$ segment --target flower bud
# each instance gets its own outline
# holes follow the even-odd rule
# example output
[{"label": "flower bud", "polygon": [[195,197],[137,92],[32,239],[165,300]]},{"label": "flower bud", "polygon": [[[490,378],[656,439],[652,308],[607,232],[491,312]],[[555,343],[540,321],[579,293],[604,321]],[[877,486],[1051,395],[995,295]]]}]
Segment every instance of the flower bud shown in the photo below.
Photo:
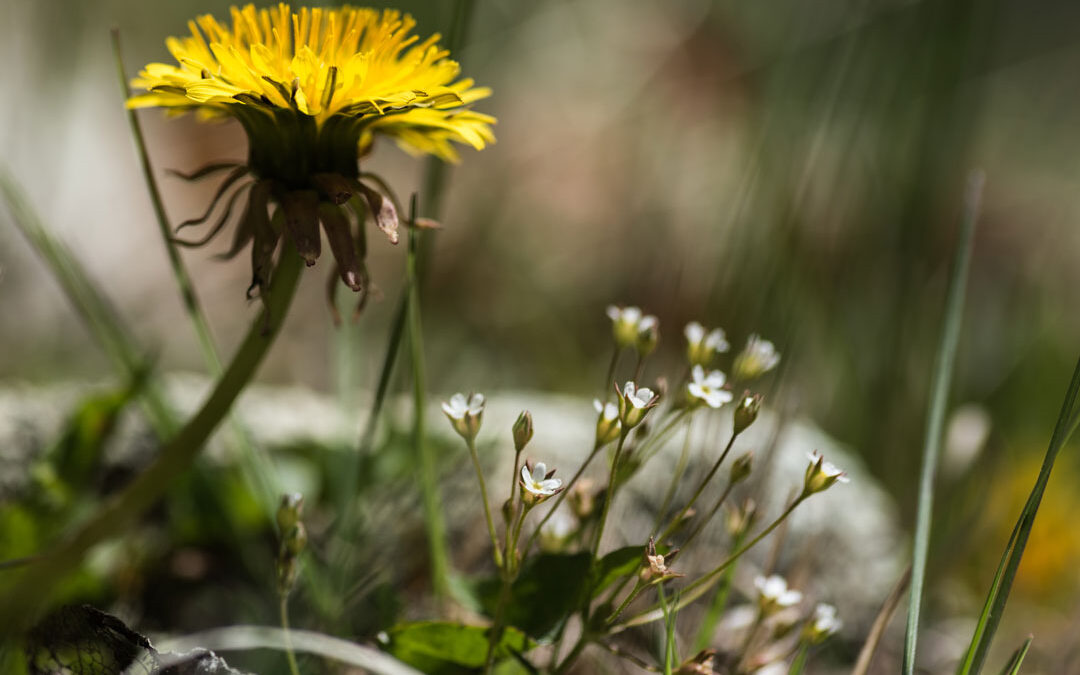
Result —
[{"label": "flower bud", "polygon": [[618,439],[621,432],[621,423],[619,419],[619,409],[614,403],[603,403],[598,399],[594,399],[593,405],[598,414],[595,439],[596,447],[600,448]]},{"label": "flower bud", "polygon": [[753,452],[748,452],[735,459],[731,467],[729,479],[731,484],[733,485],[744,480],[752,473]]},{"label": "flower bud", "polygon": [[657,346],[659,340],[658,321],[656,316],[648,315],[641,318],[637,327],[637,333],[635,341],[635,348],[641,358],[646,357],[652,353]]},{"label": "flower bud", "polygon": [[307,536],[306,529],[302,523],[297,523],[282,540],[285,551],[292,557],[297,557],[305,549],[307,542]]},{"label": "flower bud", "polygon": [[595,512],[596,496],[594,491],[595,483],[592,479],[586,478],[582,478],[573,485],[569,494],[568,499],[571,508],[575,516],[581,521],[585,521]]},{"label": "flower bud", "polygon": [[826,461],[820,453],[816,451],[807,454],[810,462],[806,470],[803,494],[807,496],[827,489],[837,482],[848,483],[849,479],[841,469]]},{"label": "flower bud", "polygon": [[734,419],[734,434],[739,434],[751,425],[756,419],[760,410],[763,397],[759,394],[750,395],[747,391],[735,408],[733,415]]},{"label": "flower bud", "polygon": [[534,430],[532,417],[530,411],[523,411],[519,416],[515,422],[512,429],[515,448],[516,452],[521,452],[533,437]]},{"label": "flower bud", "polygon": [[740,507],[728,507],[726,512],[725,523],[725,527],[732,539],[738,540],[745,536],[756,520],[757,516],[756,503],[748,497]]},{"label": "flower bud", "polygon": [[276,517],[279,532],[283,537],[298,524],[302,513],[304,499],[302,494],[298,493],[287,493],[282,495]]},{"label": "flower bud", "polygon": [[821,603],[816,606],[813,616],[807,620],[802,631],[802,637],[807,643],[814,645],[822,643],[829,637],[840,630],[842,623],[838,617],[836,608],[830,604]]}]

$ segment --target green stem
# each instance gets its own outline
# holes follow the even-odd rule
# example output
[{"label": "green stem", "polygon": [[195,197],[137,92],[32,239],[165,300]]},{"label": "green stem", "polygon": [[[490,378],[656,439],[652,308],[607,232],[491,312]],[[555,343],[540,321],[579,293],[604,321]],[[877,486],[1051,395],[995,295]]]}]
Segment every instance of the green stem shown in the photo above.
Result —
[{"label": "green stem", "polygon": [[788,672],[788,675],[802,675],[808,661],[809,647],[806,643],[801,643],[795,658]]},{"label": "green stem", "polygon": [[289,666],[291,675],[300,675],[290,635],[288,616],[288,605],[287,594],[282,593],[280,596],[279,607],[280,620],[283,631],[285,643],[285,651]]},{"label": "green stem", "polygon": [[691,533],[682,544],[682,548],[686,549],[701,532],[704,528],[712,519],[719,510],[730,494],[735,484],[735,483],[729,480],[728,484],[709,512],[699,522]]},{"label": "green stem", "polygon": [[706,476],[702,479],[690,500],[688,502],[672,521],[660,536],[659,540],[663,541],[671,534],[705,489],[724,461],[730,452],[736,439],[738,436],[738,432],[733,432],[725,448]]},{"label": "green stem", "polygon": [[383,360],[375,395],[363,430],[358,449],[358,454],[365,454],[371,450],[377,428],[377,423],[382,411],[391,380],[394,367],[400,348],[408,314],[409,302],[411,287],[407,285],[403,290],[392,321],[391,330]]},{"label": "green stem", "polygon": [[83,524],[26,571],[0,598],[0,605],[6,609],[0,619],[0,634],[7,634],[31,623],[50,595],[45,589],[57,589],[58,582],[81,563],[86,553],[95,545],[121,533],[158,499],[193,462],[206,441],[228,412],[236,398],[251,380],[280,330],[296,288],[302,261],[292,247],[284,247],[273,277],[264,309],[254,321],[244,341],[216,386],[199,410],[174,437],[163,445],[154,461],[118,494],[108,500]]},{"label": "green stem", "polygon": [[[134,109],[128,109],[127,116],[132,136],[139,159],[141,169],[173,276],[179,289],[184,308],[195,332],[206,367],[214,378],[219,378],[224,370],[210,326],[190,276],[177,247],[173,242],[171,228],[157,181],[155,177],[138,115]],[[248,431],[234,418],[230,416],[231,443],[249,460],[246,466],[252,469],[249,479],[266,513],[273,514],[276,507],[276,497],[281,491],[267,457],[259,452],[251,442]],[[111,33],[117,73],[125,100],[131,95],[123,62],[119,30],[113,29]]]},{"label": "green stem", "polygon": [[605,623],[609,625],[613,624],[623,612],[647,585],[642,583],[638,578],[634,587],[621,604],[606,618]]},{"label": "green stem", "polygon": [[480,490],[485,518],[493,549],[493,555],[496,566],[501,568],[503,565],[503,561],[499,546],[499,542],[491,512],[486,488],[486,484],[480,463],[474,439],[469,437],[467,443],[471,458],[475,469]]},{"label": "green stem", "polygon": [[[737,561],[725,570],[722,576],[716,593],[701,623],[694,643],[693,652],[699,652],[709,646],[716,627],[722,617],[733,582],[734,575],[737,565]],[[740,545],[741,539],[735,541],[736,549]]]},{"label": "green stem", "polygon": [[689,458],[689,451],[693,420],[691,416],[688,421],[680,456],[655,521],[649,535],[651,538],[655,535],[659,528],[667,511],[670,506],[686,468]]},{"label": "green stem", "polygon": [[604,395],[602,399],[603,404],[608,401],[612,393],[612,387],[614,384],[614,377],[621,351],[620,347],[616,344],[613,351],[605,377],[602,389]]},{"label": "green stem", "polygon": [[[408,333],[413,375],[413,400],[414,408],[413,445],[418,465],[429,550],[433,589],[439,598],[445,598],[449,589],[448,578],[449,568],[445,529],[435,472],[435,462],[431,448],[425,438],[425,375],[420,307],[419,284],[417,280],[417,256],[420,230],[410,227],[407,260],[407,278],[409,286],[408,321]],[[413,210],[415,214],[415,199]]]},{"label": "green stem", "polygon": [[629,430],[624,428],[621,432],[613,458],[603,507],[600,519],[597,526],[597,530],[591,550],[591,559],[596,560],[604,531],[611,504],[614,500],[616,489],[615,483],[617,475],[617,469],[621,455]]},{"label": "green stem", "polygon": [[523,503],[519,517],[507,537],[506,548],[506,565],[502,571],[502,581],[500,591],[490,635],[484,670],[485,675],[490,674],[495,662],[497,647],[501,639],[504,628],[506,608],[510,598],[512,585],[518,571],[515,554],[517,539],[526,516],[531,509]]},{"label": "green stem", "polygon": [[[711,587],[713,581],[744,554],[776,529],[808,495],[802,494],[797,498],[767,527],[746,544],[738,548],[716,567],[691,584],[683,590],[675,610],[680,610],[695,600]],[[662,614],[657,616],[655,608],[634,617],[628,621],[614,627],[611,633],[617,633],[634,626],[652,622],[662,618]]]}]

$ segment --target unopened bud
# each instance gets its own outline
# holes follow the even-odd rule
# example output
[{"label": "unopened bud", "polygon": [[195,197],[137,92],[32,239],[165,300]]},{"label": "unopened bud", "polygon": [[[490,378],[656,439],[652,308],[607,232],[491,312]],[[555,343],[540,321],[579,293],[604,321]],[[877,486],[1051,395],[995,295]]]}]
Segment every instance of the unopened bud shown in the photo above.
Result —
[{"label": "unopened bud", "polygon": [[641,358],[643,358],[651,354],[657,346],[659,340],[658,321],[655,316],[649,315],[642,318],[639,322],[634,346]]},{"label": "unopened bud", "polygon": [[298,493],[287,493],[282,495],[276,517],[279,532],[283,536],[290,531],[293,527],[297,525],[301,517],[304,499],[302,494]]},{"label": "unopened bud", "polygon": [[606,311],[608,316],[612,321],[612,332],[615,343],[620,349],[637,345],[638,325],[642,318],[642,313],[639,307],[619,307],[611,304]]},{"label": "unopened bud", "polygon": [[297,523],[287,535],[283,538],[282,543],[285,550],[290,556],[294,557],[299,556],[306,546],[307,540],[307,536],[306,529],[302,523]]},{"label": "unopened bud", "polygon": [[747,452],[734,460],[730,472],[729,480],[732,485],[740,482],[747,478],[752,472],[753,452]]},{"label": "unopened bud", "polygon": [[596,447],[602,447],[618,439],[621,432],[621,423],[619,417],[619,408],[612,402],[603,403],[598,399],[594,399],[594,407],[598,414],[595,439]]},{"label": "unopened bud", "polygon": [[734,539],[738,540],[745,536],[756,520],[757,516],[757,508],[756,504],[752,499],[747,498],[740,507],[729,507],[726,514],[725,522],[725,526],[730,536]]},{"label": "unopened bud", "polygon": [[514,423],[512,430],[515,448],[516,452],[521,452],[533,437],[534,430],[532,417],[530,411],[523,411]]},{"label": "unopened bud", "polygon": [[763,397],[759,394],[751,394],[746,392],[735,408],[733,415],[734,421],[734,434],[739,434],[751,425],[756,419],[760,410]]}]

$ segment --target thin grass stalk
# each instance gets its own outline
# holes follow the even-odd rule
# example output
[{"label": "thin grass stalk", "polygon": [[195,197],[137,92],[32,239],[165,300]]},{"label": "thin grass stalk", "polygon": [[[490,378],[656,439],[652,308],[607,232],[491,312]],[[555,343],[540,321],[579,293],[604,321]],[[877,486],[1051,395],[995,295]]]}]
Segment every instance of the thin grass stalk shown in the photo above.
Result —
[{"label": "thin grass stalk", "polygon": [[976,674],[980,672],[1000,621],[1032,527],[1055,461],[1060,450],[1071,437],[1080,423],[1080,412],[1077,408],[1077,397],[1080,390],[1080,360],[1078,360],[1045,456],[1039,475],[1020,516],[1013,530],[998,567],[970,644],[958,671],[961,675]]},{"label": "thin grass stalk", "polygon": [[[736,560],[724,571],[713,599],[703,618],[693,645],[692,652],[696,653],[707,648],[712,641],[713,635],[726,607],[728,598],[731,590],[738,561]],[[742,542],[743,537],[738,537],[733,542],[733,547],[738,549]]]},{"label": "thin grass stalk", "polygon": [[[136,110],[128,109],[127,115],[132,137],[139,159],[141,169],[174,279],[179,289],[184,309],[195,332],[203,359],[212,377],[219,379],[223,371],[223,365],[207,319],[187,268],[172,237],[172,232],[158,184],[154,174],[141,125]],[[230,414],[231,443],[247,461],[244,466],[252,471],[248,477],[266,514],[272,517],[276,508],[276,496],[282,491],[268,458],[252,444],[250,433],[234,416]],[[114,28],[111,32],[113,52],[119,82],[125,101],[131,96],[127,75],[124,66],[119,31]]]},{"label": "thin grass stalk", "polygon": [[890,592],[874,620],[854,666],[851,675],[864,675],[868,672],[877,648],[909,585],[911,573],[910,567],[905,569],[904,573]]},{"label": "thin grass stalk", "polygon": [[[116,372],[124,379],[130,379],[145,370],[145,361],[129,330],[97,284],[61,241],[53,236],[44,225],[21,188],[4,168],[0,166],[0,191],[16,227],[45,263],[76,311],[107,356]],[[150,375],[140,393],[141,405],[154,432],[161,439],[167,438],[175,432],[179,425],[173,412],[166,400],[159,380]]]},{"label": "thin grass stalk", "polygon": [[58,588],[58,582],[78,566],[92,547],[122,533],[162,496],[181,474],[189,468],[212,433],[219,425],[240,393],[251,380],[280,330],[299,280],[301,260],[295,250],[287,246],[282,251],[273,277],[264,309],[254,318],[248,333],[222,377],[196,414],[162,447],[153,461],[119,493],[109,499],[89,518],[21,574],[0,596],[0,606],[5,610],[0,616],[0,635],[13,633],[32,624],[52,595],[47,590]]},{"label": "thin grass stalk", "polygon": [[[413,449],[417,460],[429,553],[433,590],[439,599],[446,598],[449,590],[449,557],[444,523],[432,449],[425,436],[426,383],[417,263],[420,230],[414,226],[409,228],[409,246],[407,254],[407,282],[409,286],[409,297],[407,317],[409,342],[413,381]],[[414,196],[410,211],[410,224],[415,223],[416,209],[416,200]]]},{"label": "thin grass stalk", "polygon": [[967,280],[974,241],[974,232],[979,213],[984,178],[982,172],[973,172],[969,177],[965,197],[964,211],[956,254],[950,279],[942,331],[935,361],[933,380],[927,415],[912,558],[912,573],[902,669],[904,675],[913,675],[915,666],[918,634],[932,522],[934,480],[939,460],[944,422],[963,314]]}]

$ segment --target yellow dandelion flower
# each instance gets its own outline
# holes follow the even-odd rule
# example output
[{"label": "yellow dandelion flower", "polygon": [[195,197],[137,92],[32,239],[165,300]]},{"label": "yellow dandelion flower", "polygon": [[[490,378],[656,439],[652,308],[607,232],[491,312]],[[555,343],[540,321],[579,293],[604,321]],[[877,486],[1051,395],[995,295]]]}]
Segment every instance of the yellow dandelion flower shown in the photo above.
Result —
[{"label": "yellow dandelion flower", "polygon": [[[455,142],[481,149],[494,142],[493,117],[473,111],[469,106],[492,92],[468,79],[459,79],[460,68],[438,44],[439,34],[423,40],[411,33],[417,22],[410,16],[394,10],[343,7],[339,9],[301,8],[295,12],[285,3],[266,9],[232,7],[229,27],[207,14],[189,22],[190,36],[169,38],[166,43],[177,64],[151,63],[131,83],[143,91],[127,101],[130,108],[163,107],[176,114],[193,111],[202,119],[235,118],[250,139],[247,164],[216,164],[188,177],[199,178],[219,170],[231,169],[206,215],[181,226],[203,224],[231,189],[224,215],[204,238],[186,245],[204,245],[228,223],[232,206],[245,190],[251,190],[228,257],[232,257],[253,239],[253,287],[265,291],[267,270],[283,230],[310,266],[320,254],[321,221],[345,284],[358,291],[365,286],[362,260],[348,215],[338,207],[358,196],[377,225],[396,243],[397,214],[390,200],[360,181],[359,160],[369,152],[376,136],[390,137],[411,154],[432,154],[448,161],[458,161]],[[272,205],[278,206],[283,226],[267,212]]]}]

